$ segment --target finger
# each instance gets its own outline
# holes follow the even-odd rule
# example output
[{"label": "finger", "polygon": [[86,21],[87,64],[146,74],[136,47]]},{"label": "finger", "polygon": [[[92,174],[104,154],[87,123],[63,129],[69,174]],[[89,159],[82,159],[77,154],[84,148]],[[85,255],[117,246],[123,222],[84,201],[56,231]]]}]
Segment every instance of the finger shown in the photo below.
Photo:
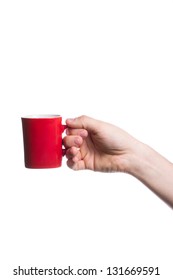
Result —
[{"label": "finger", "polygon": [[63,144],[66,148],[73,147],[73,146],[76,147],[80,147],[82,145],[83,141],[82,137],[81,136],[77,136],[69,135],[70,136],[65,136],[63,139]]},{"label": "finger", "polygon": [[77,161],[79,162],[74,162],[73,160],[69,159],[67,162],[67,166],[72,169],[77,171],[78,170],[84,170],[85,169],[85,165],[83,160]]},{"label": "finger", "polygon": [[85,138],[89,135],[88,134],[87,130],[83,129],[76,129],[72,128],[74,129],[68,128],[66,130],[66,134],[69,135],[77,135],[83,137],[81,138]]},{"label": "finger", "polygon": [[75,162],[79,160],[81,160],[81,154],[80,150],[75,147],[70,147],[72,148],[67,149],[66,154],[66,158],[69,159],[73,159],[74,163]]},{"label": "finger", "polygon": [[67,118],[66,123],[69,128],[79,128],[79,129],[83,128],[89,131],[95,131],[96,128],[99,122],[99,121],[96,120],[87,116],[82,116],[72,119],[68,119]]}]

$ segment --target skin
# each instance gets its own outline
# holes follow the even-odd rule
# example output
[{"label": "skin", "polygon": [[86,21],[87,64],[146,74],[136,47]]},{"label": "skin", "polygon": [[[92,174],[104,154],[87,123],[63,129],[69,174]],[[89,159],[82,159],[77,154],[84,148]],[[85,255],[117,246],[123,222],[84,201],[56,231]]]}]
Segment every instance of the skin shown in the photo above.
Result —
[{"label": "skin", "polygon": [[66,119],[67,128],[66,133],[68,135],[63,138],[63,143],[66,148],[67,166],[74,170],[81,170],[86,169],[103,172],[122,172],[127,173],[135,177],[145,184],[146,186],[170,206],[173,208],[173,164],[166,159],[150,147],[139,141],[123,130],[114,125],[85,116],[81,116],[74,119]]}]

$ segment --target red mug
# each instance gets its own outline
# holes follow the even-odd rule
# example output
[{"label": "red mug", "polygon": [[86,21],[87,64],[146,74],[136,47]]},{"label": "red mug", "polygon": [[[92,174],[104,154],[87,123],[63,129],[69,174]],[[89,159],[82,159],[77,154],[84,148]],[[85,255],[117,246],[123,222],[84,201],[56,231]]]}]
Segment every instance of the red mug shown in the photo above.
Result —
[{"label": "red mug", "polygon": [[24,146],[24,150],[25,168],[53,168],[60,167],[62,163],[62,157],[65,153],[65,151],[62,147],[62,134],[67,126],[62,124],[62,117],[59,115],[35,115],[31,116],[22,117],[23,139]]}]

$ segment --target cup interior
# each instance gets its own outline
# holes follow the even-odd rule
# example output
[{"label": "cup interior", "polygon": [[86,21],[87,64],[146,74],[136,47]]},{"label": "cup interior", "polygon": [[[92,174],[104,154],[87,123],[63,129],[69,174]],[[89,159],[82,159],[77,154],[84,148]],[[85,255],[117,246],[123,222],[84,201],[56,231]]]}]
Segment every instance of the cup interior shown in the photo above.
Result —
[{"label": "cup interior", "polygon": [[37,115],[30,115],[24,116],[21,118],[28,119],[45,119],[58,118],[62,116],[58,115],[46,114],[37,114],[39,115],[35,114]]}]

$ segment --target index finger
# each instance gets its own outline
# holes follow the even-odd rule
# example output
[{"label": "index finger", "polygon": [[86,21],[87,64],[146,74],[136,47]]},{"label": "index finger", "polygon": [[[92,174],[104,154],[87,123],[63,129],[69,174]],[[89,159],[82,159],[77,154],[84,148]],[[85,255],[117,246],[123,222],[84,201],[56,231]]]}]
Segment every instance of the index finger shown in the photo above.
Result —
[{"label": "index finger", "polygon": [[88,133],[86,129],[77,129],[69,128],[69,126],[66,130],[66,134],[69,135],[77,135],[82,137],[83,138],[87,137],[88,135]]},{"label": "index finger", "polygon": [[96,127],[97,127],[98,121],[90,117],[84,115],[73,119],[70,119],[70,118],[66,120],[66,123],[68,127],[76,129],[85,129],[89,131],[95,131]]}]

